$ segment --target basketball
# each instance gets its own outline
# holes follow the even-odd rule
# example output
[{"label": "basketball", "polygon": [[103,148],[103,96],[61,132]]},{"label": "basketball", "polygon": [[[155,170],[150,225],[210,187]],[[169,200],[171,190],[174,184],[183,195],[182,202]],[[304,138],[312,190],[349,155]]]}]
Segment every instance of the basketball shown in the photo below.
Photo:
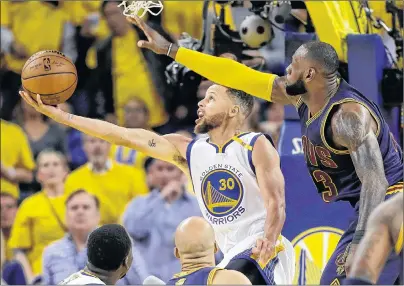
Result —
[{"label": "basketball", "polygon": [[76,89],[78,79],[76,67],[72,61],[62,53],[58,51],[47,50],[45,51],[41,51],[36,53],[29,58],[23,67],[21,77],[22,85],[25,91],[29,93],[32,98],[36,99],[38,93],[41,97],[43,104],[56,105],[64,102],[70,98]]}]

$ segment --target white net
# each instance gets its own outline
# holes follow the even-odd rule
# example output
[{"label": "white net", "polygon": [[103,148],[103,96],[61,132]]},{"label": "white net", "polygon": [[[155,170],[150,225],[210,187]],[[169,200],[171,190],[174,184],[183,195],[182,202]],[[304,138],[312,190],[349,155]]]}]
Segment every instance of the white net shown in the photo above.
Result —
[{"label": "white net", "polygon": [[[126,16],[133,16],[144,17],[147,12],[155,16],[159,15],[163,10],[163,5],[161,1],[123,1],[122,3],[117,6],[119,7],[123,6],[124,9],[123,14]],[[149,9],[154,9],[152,10]]]}]

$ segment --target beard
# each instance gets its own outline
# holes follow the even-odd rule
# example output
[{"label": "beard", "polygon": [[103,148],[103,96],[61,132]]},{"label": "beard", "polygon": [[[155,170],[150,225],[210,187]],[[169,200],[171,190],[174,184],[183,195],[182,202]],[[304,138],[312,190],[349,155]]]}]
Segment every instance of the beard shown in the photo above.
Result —
[{"label": "beard", "polygon": [[301,95],[307,93],[307,90],[305,86],[304,81],[300,77],[295,83],[291,84],[286,84],[286,86],[285,86],[287,94],[291,96],[296,96]]},{"label": "beard", "polygon": [[201,123],[199,123],[195,126],[194,131],[195,134],[204,134],[220,126],[224,122],[226,117],[226,113],[222,111],[222,113],[217,114],[209,118],[204,117],[201,121]]}]

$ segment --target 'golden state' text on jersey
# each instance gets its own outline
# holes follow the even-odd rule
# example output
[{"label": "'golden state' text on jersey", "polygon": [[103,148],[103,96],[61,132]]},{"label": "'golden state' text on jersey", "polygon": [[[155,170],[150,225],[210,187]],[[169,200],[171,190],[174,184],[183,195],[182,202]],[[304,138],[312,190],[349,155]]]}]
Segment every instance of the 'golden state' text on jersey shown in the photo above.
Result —
[{"label": "'golden state' text on jersey", "polygon": [[242,133],[234,137],[222,146],[218,146],[210,142],[208,138],[197,139],[189,144],[187,151],[187,159],[196,196],[203,215],[211,224],[215,231],[217,243],[224,254],[238,243],[251,236],[257,237],[263,233],[266,216],[266,211],[256,178],[254,167],[252,163],[252,151],[254,143],[262,133]]}]

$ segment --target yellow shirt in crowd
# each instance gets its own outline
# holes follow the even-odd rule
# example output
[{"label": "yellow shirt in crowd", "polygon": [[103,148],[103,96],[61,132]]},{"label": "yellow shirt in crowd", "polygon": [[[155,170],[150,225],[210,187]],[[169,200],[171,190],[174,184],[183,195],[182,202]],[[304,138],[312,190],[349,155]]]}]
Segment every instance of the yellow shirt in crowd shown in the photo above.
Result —
[{"label": "yellow shirt in crowd", "polygon": [[12,249],[26,249],[27,257],[32,269],[34,275],[38,275],[42,273],[42,254],[45,247],[64,236],[65,232],[60,222],[64,224],[65,214],[64,196],[49,198],[43,190],[25,199],[18,209],[11,233],[11,236],[8,242],[8,246]]},{"label": "yellow shirt in crowd", "polygon": [[[125,146],[112,145],[110,153],[110,158],[115,161],[122,164],[132,166],[134,167],[141,172],[143,171],[144,173],[144,166],[145,162],[148,157],[143,153]],[[145,173],[144,175],[144,179],[146,179]]]},{"label": "yellow shirt in crowd", "polygon": [[65,190],[66,196],[79,189],[82,189],[97,196],[100,201],[101,224],[118,223],[120,217],[126,206],[132,199],[138,195],[148,193],[148,189],[144,178],[144,174],[132,167],[114,162],[112,162],[109,170],[103,173],[93,173],[89,164],[85,164],[71,173],[67,178],[65,185]]},{"label": "yellow shirt in crowd", "polygon": [[[1,25],[5,27],[10,28],[13,33],[16,42],[23,46],[29,56],[41,50],[60,50],[63,38],[64,25],[69,19],[68,14],[62,9],[51,4],[40,1],[5,1],[10,3],[4,4],[1,0],[1,6],[2,14]],[[27,59],[18,59],[10,54],[6,54],[5,59],[6,64],[9,69],[16,73],[20,73]]]},{"label": "yellow shirt in crowd", "polygon": [[[1,129],[0,143],[1,155],[0,160],[2,164],[6,167],[12,167],[16,168],[18,167],[25,168],[29,170],[33,170],[35,168],[35,164],[28,140],[22,129],[17,125],[13,123],[1,120],[0,131]],[[18,185],[6,180],[2,178],[0,181],[0,191],[8,193],[14,197],[19,199],[19,192]]]}]

